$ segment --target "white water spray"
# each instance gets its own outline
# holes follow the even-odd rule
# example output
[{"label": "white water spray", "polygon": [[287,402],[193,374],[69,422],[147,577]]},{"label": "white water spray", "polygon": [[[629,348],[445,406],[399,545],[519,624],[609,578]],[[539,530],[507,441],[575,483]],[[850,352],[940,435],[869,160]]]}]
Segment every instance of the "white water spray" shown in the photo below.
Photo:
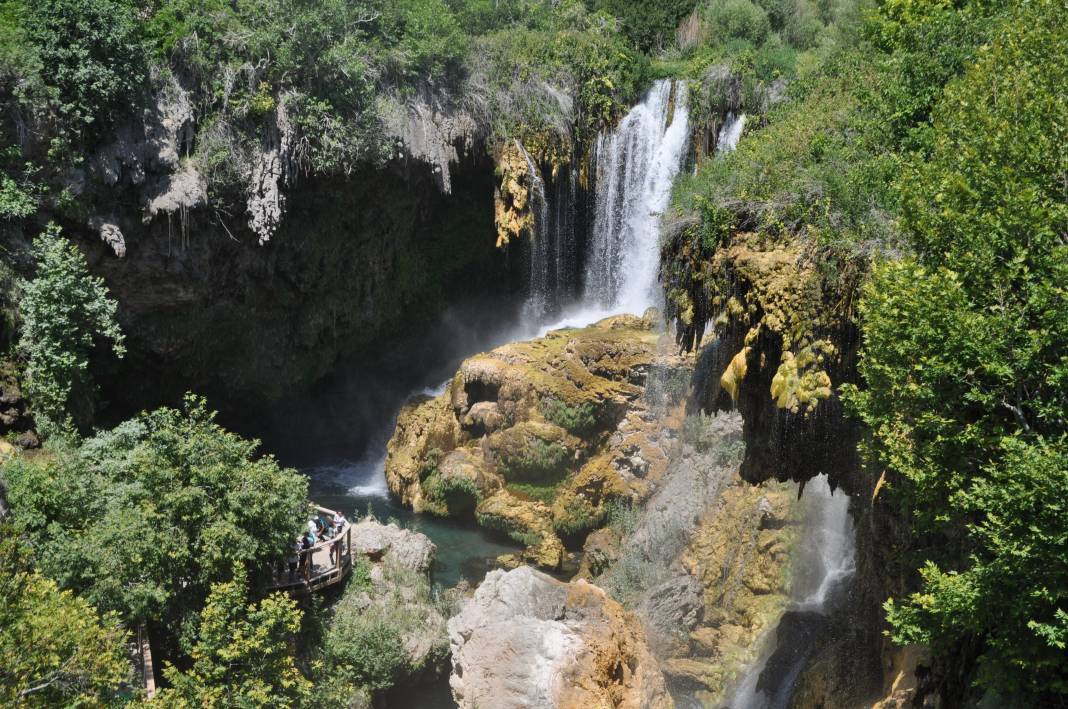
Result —
[{"label": "white water spray", "polygon": [[665,79],[656,83],[640,104],[634,107],[612,133],[599,136],[596,149],[596,171],[597,181],[596,210],[587,271],[585,302],[615,311],[639,314],[645,309],[660,302],[661,296],[656,288],[659,263],[659,218],[668,206],[673,182],[680,169],[689,134],[686,86]]},{"label": "white water spray", "polygon": [[[805,487],[803,500],[808,509],[806,523],[807,533],[802,539],[796,552],[796,574],[791,594],[794,600],[790,610],[826,615],[828,611],[827,603],[831,592],[855,572],[855,533],[849,511],[849,497],[840,491],[832,493],[826,475],[820,475],[810,480]],[[753,665],[742,678],[726,706],[732,709],[779,709],[789,698],[802,665],[796,664],[790,667],[785,676],[774,678],[778,689],[774,697],[759,689],[758,684],[774,648],[774,638],[766,638],[765,642],[772,641]]]},{"label": "white water spray", "polygon": [[716,154],[730,152],[737,148],[739,142],[747,120],[746,114],[742,113],[737,116],[732,112],[728,112],[724,124],[720,130],[718,135],[716,149]]},{"label": "white water spray", "polygon": [[661,304],[662,296],[658,287],[660,217],[668,206],[673,183],[681,167],[689,137],[687,93],[685,83],[660,80],[622,120],[614,131],[600,134],[594,147],[593,167],[596,183],[593,227],[587,256],[584,293],[580,302],[568,309],[554,322],[542,325],[533,334],[540,336],[550,330],[565,327],[583,327],[610,315],[625,313],[640,315],[649,307]]}]

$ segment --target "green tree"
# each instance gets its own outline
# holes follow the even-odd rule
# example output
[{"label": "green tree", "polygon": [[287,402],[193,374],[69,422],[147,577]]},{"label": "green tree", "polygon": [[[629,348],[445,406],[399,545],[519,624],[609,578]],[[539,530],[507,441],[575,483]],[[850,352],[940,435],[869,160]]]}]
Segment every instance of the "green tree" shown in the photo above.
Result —
[{"label": "green tree", "polygon": [[638,48],[644,51],[666,48],[674,43],[676,29],[685,16],[698,4],[696,0],[668,0],[661,2],[645,2],[638,0],[587,0],[587,4],[591,10],[599,10],[615,16],[621,21],[625,33]]},{"label": "green tree", "polygon": [[55,106],[61,125],[80,135],[92,125],[98,134],[127,112],[136,99],[146,74],[143,47],[140,40],[135,5],[127,0],[35,0],[28,3],[24,29],[29,39],[36,47],[40,62],[47,70],[43,73],[46,83],[53,88]]},{"label": "green tree", "polygon": [[306,509],[307,480],[294,470],[281,468],[271,456],[256,457],[258,441],[248,441],[219,427],[202,399],[189,395],[182,410],[163,408],[140,416],[77,446],[52,448],[51,455],[13,459],[4,469],[11,507],[36,544],[41,572],[83,595],[101,609],[118,611],[128,623],[154,622],[177,634],[201,607],[211,585],[229,577],[236,562],[255,574],[270,566],[293,541]]},{"label": "green tree", "polygon": [[9,522],[0,525],[0,704],[7,706],[49,707],[60,706],[105,706],[132,672],[125,653],[126,634],[114,615],[100,615],[85,601],[67,590],[60,590],[54,582],[33,570],[24,550],[25,542]]},{"label": "green tree", "polygon": [[1068,398],[1068,210],[1064,181],[1068,171],[1068,100],[1063,89],[1068,79],[1068,16],[1061,1],[1041,0],[1011,9],[996,30],[996,41],[979,49],[975,63],[947,89],[935,107],[929,150],[916,155],[899,182],[904,227],[917,256],[877,267],[860,306],[865,338],[860,370],[867,388],[849,394],[853,405],[872,433],[870,455],[887,470],[897,502],[913,524],[921,557],[921,591],[887,605],[896,640],[931,643],[939,653],[972,641],[980,646],[979,683],[997,690],[1068,696]]},{"label": "green tree", "polygon": [[115,319],[117,303],[111,299],[102,278],[90,276],[85,258],[77,248],[63,237],[58,226],[51,224],[34,242],[38,273],[33,280],[21,284],[20,314],[23,326],[17,348],[27,360],[25,371],[27,387],[38,426],[45,435],[71,426],[73,409],[79,419],[85,420],[92,408],[92,385],[89,373],[89,355],[96,340],[110,340],[113,353],[120,357],[124,355],[123,335]]},{"label": "green tree", "polygon": [[293,640],[301,625],[301,613],[294,600],[283,594],[272,594],[257,603],[247,603],[247,579],[242,567],[236,566],[232,580],[213,585],[200,618],[195,643],[191,649],[192,666],[185,672],[170,665],[164,669],[164,675],[171,686],[162,690],[151,704],[166,707],[198,707],[204,709],[239,707],[246,709],[300,705],[309,695],[311,685],[295,665]]}]

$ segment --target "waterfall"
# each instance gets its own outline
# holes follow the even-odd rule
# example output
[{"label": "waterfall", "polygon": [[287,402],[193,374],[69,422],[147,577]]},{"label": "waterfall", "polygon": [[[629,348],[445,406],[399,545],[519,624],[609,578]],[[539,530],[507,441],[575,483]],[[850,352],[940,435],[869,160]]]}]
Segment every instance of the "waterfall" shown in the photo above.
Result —
[{"label": "waterfall", "polygon": [[[794,685],[812,650],[807,629],[818,626],[819,618],[829,612],[828,602],[831,592],[855,572],[855,535],[849,511],[849,497],[842,493],[832,494],[825,474],[811,479],[804,488],[807,500],[806,533],[796,553],[796,572],[791,594],[794,600],[788,614],[791,624],[784,636],[794,638],[793,647],[784,647],[782,638],[783,622],[769,646],[742,678],[726,705],[732,709],[786,709],[792,697]],[[787,658],[768,668],[774,652]]]},{"label": "waterfall", "polygon": [[584,300],[588,306],[599,306],[608,311],[640,314],[648,307],[659,303],[662,297],[656,288],[659,265],[659,219],[669,203],[673,182],[680,169],[689,135],[687,93],[685,85],[661,79],[624,118],[613,132],[599,135],[595,146],[596,196],[594,224],[587,264]]},{"label": "waterfall", "polygon": [[718,135],[716,147],[716,153],[731,152],[736,148],[741,137],[747,118],[745,113],[735,116],[733,112],[728,112],[724,123]]}]

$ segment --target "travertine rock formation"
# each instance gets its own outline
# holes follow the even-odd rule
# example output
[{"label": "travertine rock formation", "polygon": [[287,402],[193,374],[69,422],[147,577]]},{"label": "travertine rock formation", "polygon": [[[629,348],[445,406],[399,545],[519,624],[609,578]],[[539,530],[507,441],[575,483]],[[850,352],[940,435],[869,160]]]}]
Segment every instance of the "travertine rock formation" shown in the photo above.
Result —
[{"label": "travertine rock formation", "polygon": [[453,666],[450,682],[455,700],[463,708],[486,707],[513,709],[532,707],[625,707],[654,709],[673,706],[658,665],[646,646],[640,623],[599,588],[584,581],[564,583],[524,566],[506,573],[500,570],[491,572],[460,613],[447,622]]},{"label": "travertine rock formation", "polygon": [[479,523],[505,532],[526,546],[525,560],[551,569],[560,565],[564,551],[562,540],[582,535],[603,525],[611,501],[628,504],[646,497],[663,472],[674,433],[652,409],[658,401],[678,404],[683,391],[657,386],[658,397],[648,397],[650,382],[685,381],[689,371],[685,359],[658,350],[662,345],[650,315],[643,319],[632,316],[609,318],[585,329],[556,331],[532,341],[510,344],[465,360],[446,392],[434,399],[418,401],[403,408],[389,446],[385,472],[391,492],[412,509],[450,516],[475,516]]}]

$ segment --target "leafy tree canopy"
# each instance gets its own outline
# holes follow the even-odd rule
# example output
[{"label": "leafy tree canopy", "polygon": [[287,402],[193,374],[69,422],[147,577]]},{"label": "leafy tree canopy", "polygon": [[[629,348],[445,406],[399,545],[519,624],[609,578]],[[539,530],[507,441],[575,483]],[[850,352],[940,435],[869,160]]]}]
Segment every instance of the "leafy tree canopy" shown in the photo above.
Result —
[{"label": "leafy tree canopy", "polygon": [[92,386],[88,371],[89,357],[95,341],[105,339],[110,341],[114,352],[120,357],[124,354],[123,335],[115,319],[117,304],[109,295],[102,279],[90,275],[85,259],[77,247],[65,239],[56,225],[50,225],[35,241],[37,272],[35,279],[21,283],[20,315],[23,323],[17,349],[27,360],[25,371],[28,392],[32,398],[38,426],[46,434],[72,427],[72,409],[82,421],[92,409]]},{"label": "leafy tree canopy", "polygon": [[131,668],[125,653],[126,634],[114,615],[100,615],[85,601],[68,590],[59,590],[55,582],[32,570],[24,544],[13,525],[0,523],[0,704],[7,706],[40,707],[71,706],[105,706],[114,696],[120,685],[130,679]]},{"label": "leafy tree canopy", "polygon": [[232,580],[213,585],[200,618],[195,641],[191,649],[192,666],[184,672],[169,664],[163,673],[171,686],[160,691],[151,705],[177,709],[197,707],[204,709],[225,709],[230,707],[261,708],[302,705],[309,698],[311,685],[295,665],[293,639],[300,627],[301,613],[294,600],[283,594],[272,594],[258,603],[247,602],[247,579],[242,567],[236,566]]},{"label": "leafy tree canopy", "polygon": [[230,577],[235,562],[256,572],[276,561],[297,533],[306,505],[307,479],[290,469],[281,468],[271,456],[256,457],[258,442],[246,440],[219,427],[202,399],[189,395],[182,410],[164,408],[142,415],[77,445],[53,449],[49,454],[13,459],[4,469],[11,507],[35,544],[40,570],[65,588],[74,589],[100,609],[118,611],[129,624],[156,620],[175,633],[203,605],[211,584]]},{"label": "leafy tree canopy", "polygon": [[980,683],[1001,690],[1068,695],[1068,511],[1068,291],[1068,207],[1063,190],[1068,169],[1068,101],[1063,88],[1068,79],[1068,17],[1061,2],[1042,0],[1007,10],[990,44],[978,48],[974,64],[948,88],[934,108],[928,148],[916,154],[899,182],[904,228],[917,256],[877,267],[860,308],[866,340],[860,369],[868,389],[852,392],[853,405],[872,433],[872,456],[889,470],[900,506],[911,516],[919,538],[938,541],[923,549],[922,590],[887,606],[897,640],[928,642],[943,650],[974,637],[982,643]]}]

